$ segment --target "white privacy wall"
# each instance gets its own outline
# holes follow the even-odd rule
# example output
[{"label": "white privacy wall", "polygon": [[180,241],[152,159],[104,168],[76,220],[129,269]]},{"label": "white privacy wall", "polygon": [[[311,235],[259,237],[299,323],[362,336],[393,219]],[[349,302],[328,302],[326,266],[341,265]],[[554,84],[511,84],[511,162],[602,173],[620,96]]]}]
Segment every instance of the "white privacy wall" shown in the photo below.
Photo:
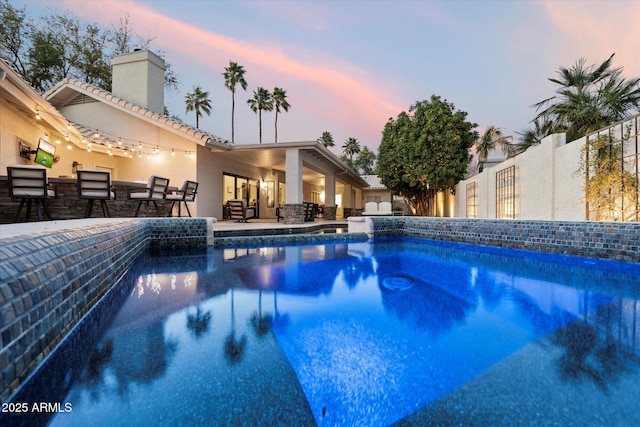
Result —
[{"label": "white privacy wall", "polygon": [[485,168],[483,172],[459,183],[456,187],[456,217],[466,217],[467,183],[476,182],[478,203],[477,218],[496,218],[496,172],[515,165],[515,218],[537,220],[564,220],[579,221],[585,219],[585,207],[582,203],[584,192],[583,186],[584,178],[578,171],[580,159],[580,150],[585,142],[585,137],[567,144],[565,134],[553,134],[543,139],[540,145],[530,148],[525,152],[494,166]]}]

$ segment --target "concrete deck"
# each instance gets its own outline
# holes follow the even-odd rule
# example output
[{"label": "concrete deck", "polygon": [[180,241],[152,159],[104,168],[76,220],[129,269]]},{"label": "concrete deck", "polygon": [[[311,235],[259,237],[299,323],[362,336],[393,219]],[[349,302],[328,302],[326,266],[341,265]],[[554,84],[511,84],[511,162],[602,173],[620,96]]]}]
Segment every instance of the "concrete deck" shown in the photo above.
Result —
[{"label": "concrete deck", "polygon": [[[100,224],[137,220],[142,218],[88,218],[84,219],[76,219],[4,224],[0,224],[0,239],[10,238],[23,235],[34,235],[71,229]],[[346,220],[339,220],[331,221],[319,219],[315,221],[302,224],[286,224],[272,220],[250,220],[246,223],[241,223],[233,221],[219,221],[214,224],[214,231],[229,231],[262,230],[280,228],[303,229],[321,225],[325,226],[335,224],[338,226],[345,226]]]}]

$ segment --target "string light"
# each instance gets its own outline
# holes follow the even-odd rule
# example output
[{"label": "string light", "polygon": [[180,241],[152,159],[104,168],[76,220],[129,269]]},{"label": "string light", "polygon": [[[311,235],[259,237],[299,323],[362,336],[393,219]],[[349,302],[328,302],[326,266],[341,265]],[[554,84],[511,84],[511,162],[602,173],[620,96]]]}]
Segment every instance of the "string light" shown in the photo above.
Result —
[{"label": "string light", "polygon": [[[176,148],[162,147],[158,144],[153,145],[140,140],[136,141],[115,135],[110,135],[97,129],[93,130],[84,126],[75,124],[54,111],[41,111],[38,106],[35,110],[35,116],[36,120],[41,120],[43,112],[60,119],[66,121],[66,128],[59,131],[58,136],[55,140],[56,144],[60,145],[62,137],[67,141],[67,149],[73,150],[72,138],[81,137],[81,144],[88,144],[82,148],[86,148],[88,152],[95,152],[93,143],[97,143],[100,149],[96,151],[110,155],[114,155],[112,148],[117,147],[122,149],[116,153],[125,157],[133,158],[136,151],[135,145],[138,145],[138,157],[142,158],[145,146],[151,149],[150,154],[145,154],[148,159],[158,158],[161,152],[171,150],[171,156],[175,157]],[[196,152],[185,151],[185,157],[190,157]],[[124,146],[128,142],[132,142],[131,146]]]}]

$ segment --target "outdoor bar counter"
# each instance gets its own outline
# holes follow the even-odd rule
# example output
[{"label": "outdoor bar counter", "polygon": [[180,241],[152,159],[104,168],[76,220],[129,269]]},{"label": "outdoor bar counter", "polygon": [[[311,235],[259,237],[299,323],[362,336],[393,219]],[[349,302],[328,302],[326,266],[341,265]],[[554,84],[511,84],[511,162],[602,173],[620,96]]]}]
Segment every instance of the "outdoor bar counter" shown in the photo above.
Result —
[{"label": "outdoor bar counter", "polygon": [[[88,201],[84,199],[78,199],[77,179],[73,177],[48,177],[49,187],[57,191],[57,197],[46,200],[48,205],[52,220],[83,218]],[[112,185],[115,190],[116,200],[107,201],[110,217],[134,217],[139,201],[127,199],[129,189],[145,190],[147,182],[112,181]],[[0,176],[0,224],[12,223],[17,212],[20,200],[10,198],[7,176]],[[147,216],[152,217],[158,216],[154,206],[150,203],[147,212],[143,203],[138,216],[143,217]],[[171,202],[159,201],[158,206],[161,216],[167,216]],[[91,217],[103,217],[100,201],[95,201],[93,207]],[[34,206],[31,210],[30,221],[37,221],[37,214]],[[17,222],[25,222],[26,205],[20,215]]]}]

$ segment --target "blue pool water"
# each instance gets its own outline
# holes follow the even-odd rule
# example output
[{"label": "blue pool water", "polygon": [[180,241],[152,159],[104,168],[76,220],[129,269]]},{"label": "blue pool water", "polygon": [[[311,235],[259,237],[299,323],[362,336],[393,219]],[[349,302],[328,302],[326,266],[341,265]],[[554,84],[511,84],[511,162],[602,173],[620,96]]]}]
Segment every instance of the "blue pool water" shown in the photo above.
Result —
[{"label": "blue pool water", "polygon": [[[640,265],[413,239],[389,239],[367,242],[251,248],[211,249],[205,254],[172,256],[147,254],[139,260],[112,295],[114,309],[96,317],[95,324],[109,323],[79,340],[89,346],[72,365],[46,368],[61,375],[55,391],[34,390],[30,398],[71,404],[72,410],[36,420],[56,426],[100,424],[105,425],[318,425],[370,426],[443,424],[632,425],[640,423]],[[566,399],[573,393],[581,399]]]}]

